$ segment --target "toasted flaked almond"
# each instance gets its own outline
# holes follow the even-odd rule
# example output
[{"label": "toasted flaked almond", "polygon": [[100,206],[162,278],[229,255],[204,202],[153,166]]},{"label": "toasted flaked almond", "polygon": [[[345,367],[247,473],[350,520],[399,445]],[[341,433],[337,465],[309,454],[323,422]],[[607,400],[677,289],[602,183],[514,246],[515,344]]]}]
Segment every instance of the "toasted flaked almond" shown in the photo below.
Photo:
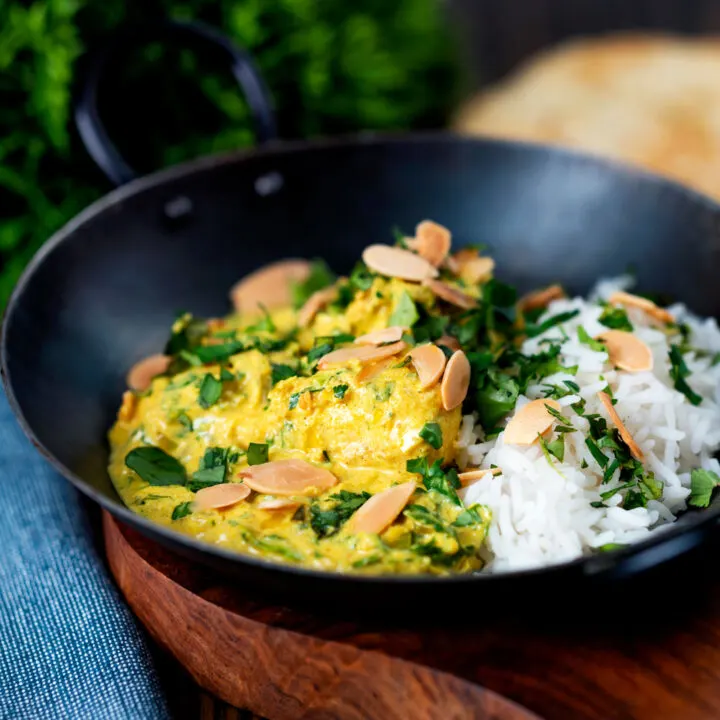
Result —
[{"label": "toasted flaked almond", "polygon": [[413,365],[419,377],[421,389],[425,390],[436,384],[442,376],[447,363],[447,359],[444,353],[437,345],[429,344],[425,344],[414,347],[409,354]]},{"label": "toasted flaked almond", "polygon": [[134,392],[128,390],[123,393],[122,402],[117,415],[119,421],[128,422],[134,417],[138,399]]},{"label": "toasted flaked almond", "polygon": [[356,377],[357,382],[362,383],[367,382],[375,378],[385,370],[396,362],[396,358],[390,357],[371,364],[364,365],[359,371]]},{"label": "toasted flaked almond", "polygon": [[441,396],[443,408],[449,411],[459,406],[465,400],[469,386],[471,370],[469,362],[465,354],[462,350],[457,350],[448,361],[446,366],[441,385]]},{"label": "toasted flaked almond", "polygon": [[365,263],[370,269],[382,275],[417,282],[438,276],[438,270],[425,259],[407,250],[392,246],[376,244],[365,249],[362,256]]},{"label": "toasted flaked almond", "polygon": [[531,292],[521,297],[517,304],[517,310],[524,312],[545,308],[553,301],[565,297],[565,293],[561,285],[555,284],[545,288]]},{"label": "toasted flaked almond", "polygon": [[128,373],[126,377],[126,381],[129,388],[138,391],[143,391],[149,388],[154,377],[163,373],[166,371],[171,361],[170,357],[160,354],[156,354],[148,357],[135,364]]},{"label": "toasted flaked almond", "polygon": [[638,461],[643,461],[644,457],[643,453],[626,427],[620,418],[613,404],[610,396],[604,392],[599,392],[598,395],[613,423],[617,428],[622,439],[626,443],[632,454]]},{"label": "toasted flaked almond", "polygon": [[331,488],[338,482],[336,477],[330,472],[299,459],[286,459],[247,467],[241,471],[240,475],[249,487],[259,493],[286,496],[312,494],[322,492]]},{"label": "toasted flaked almond", "polygon": [[471,259],[460,265],[458,275],[462,280],[468,284],[476,284],[487,281],[492,277],[495,266],[495,262],[492,258],[483,256]]},{"label": "toasted flaked almond", "polygon": [[629,372],[640,372],[652,370],[653,366],[653,356],[649,347],[641,340],[629,332],[617,330],[609,330],[595,337],[604,344],[608,354],[609,361],[613,366]]},{"label": "toasted flaked almond", "polygon": [[200,511],[212,509],[222,509],[230,507],[244,500],[249,496],[251,491],[250,487],[243,483],[224,483],[201,489],[196,493],[193,505],[194,509]]},{"label": "toasted flaked almond", "polygon": [[265,498],[260,500],[256,503],[256,507],[266,510],[273,511],[277,511],[295,509],[303,504],[301,501],[294,499],[286,498]]},{"label": "toasted flaked almond", "polygon": [[293,283],[305,280],[310,273],[311,267],[309,261],[298,259],[290,259],[276,262],[259,269],[244,278],[234,285],[230,291],[230,297],[236,312],[251,313],[256,312],[263,307],[270,309],[289,306],[292,302],[291,287]]},{"label": "toasted flaked almond", "polygon": [[528,403],[519,410],[508,423],[504,432],[504,444],[531,445],[542,435],[550,429],[555,419],[548,411],[546,405],[560,411],[560,404],[551,399],[541,398]]},{"label": "toasted flaked almond", "polygon": [[608,302],[613,305],[622,305],[628,307],[634,307],[643,311],[648,315],[658,321],[664,323],[672,323],[676,320],[667,310],[658,306],[651,300],[622,291],[616,291],[609,296]]},{"label": "toasted flaked almond", "polygon": [[360,336],[355,339],[355,344],[366,345],[380,345],[386,343],[391,343],[396,342],[402,339],[403,333],[408,331],[408,327],[392,326],[387,328],[371,332]]},{"label": "toasted flaked almond", "polygon": [[311,295],[298,312],[297,322],[300,327],[307,327],[312,321],[317,313],[319,312],[337,297],[337,289],[334,285],[317,291]]},{"label": "toasted flaked almond", "polygon": [[422,284],[430,289],[435,296],[451,304],[464,309],[470,309],[477,306],[477,300],[471,296],[448,284],[435,279],[425,279]]},{"label": "toasted flaked almond", "polygon": [[458,478],[462,486],[466,487],[489,475],[498,475],[502,473],[501,468],[490,468],[486,469],[474,469],[458,473]]},{"label": "toasted flaked almond", "polygon": [[442,346],[448,347],[447,348],[452,351],[456,351],[461,349],[461,346],[459,342],[455,337],[447,335],[443,335],[435,341],[435,345]]},{"label": "toasted flaked almond", "polygon": [[352,517],[346,526],[351,533],[372,533],[381,534],[398,517],[414,493],[416,486],[415,482],[411,481],[388,489],[370,498]]},{"label": "toasted flaked almond", "polygon": [[355,345],[351,347],[343,348],[331,352],[321,358],[318,363],[318,369],[324,369],[336,365],[341,365],[356,360],[364,364],[381,360],[396,355],[408,346],[403,340],[383,346]]},{"label": "toasted flaked almond", "polygon": [[449,230],[443,226],[429,220],[425,220],[417,225],[415,237],[405,240],[408,246],[435,267],[440,267],[450,251],[451,243],[451,234]]}]

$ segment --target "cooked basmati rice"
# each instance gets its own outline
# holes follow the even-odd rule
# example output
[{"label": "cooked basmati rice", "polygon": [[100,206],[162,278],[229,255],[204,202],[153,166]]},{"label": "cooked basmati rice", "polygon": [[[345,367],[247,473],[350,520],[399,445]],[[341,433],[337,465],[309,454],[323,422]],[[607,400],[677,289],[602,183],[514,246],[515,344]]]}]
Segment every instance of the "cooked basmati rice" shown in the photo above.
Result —
[{"label": "cooked basmati rice", "polygon": [[[504,432],[487,441],[475,415],[465,415],[457,441],[458,466],[500,467],[502,475],[487,475],[462,491],[465,502],[486,504],[494,513],[487,544],[487,571],[499,571],[535,567],[574,559],[606,544],[638,541],[668,525],[685,506],[690,490],[690,472],[697,466],[720,473],[720,464],[713,456],[720,446],[720,364],[713,366],[713,356],[720,351],[720,331],[715,319],[698,319],[679,304],[668,308],[678,321],[690,327],[689,345],[698,350],[684,355],[692,388],[704,398],[697,407],[672,385],[668,353],[672,343],[679,341],[662,330],[641,310],[627,309],[636,334],[652,351],[655,365],[651,371],[631,373],[615,370],[607,362],[607,353],[594,350],[579,341],[577,329],[581,324],[592,338],[608,329],[598,321],[603,309],[596,299],[605,299],[615,290],[629,288],[629,277],[601,281],[588,301],[581,298],[554,300],[540,320],[566,311],[579,310],[578,316],[524,342],[522,350],[526,355],[541,352],[550,340],[562,343],[560,359],[564,366],[578,366],[577,374],[557,373],[529,386],[526,395],[518,398],[514,413],[532,399],[545,397],[548,385],[557,385],[566,379],[579,385],[580,393],[559,398],[563,413],[578,431],[566,434],[564,460],[548,459],[537,442],[529,446],[504,444]],[[601,501],[601,493],[620,486],[617,470],[608,484],[601,484],[602,470],[585,443],[589,422],[568,407],[582,398],[586,401],[586,412],[608,417],[597,394],[609,385],[613,389],[616,410],[644,454],[645,467],[664,483],[662,498],[629,510],[622,509],[623,495],[619,492],[604,501],[605,508],[590,506]]]}]

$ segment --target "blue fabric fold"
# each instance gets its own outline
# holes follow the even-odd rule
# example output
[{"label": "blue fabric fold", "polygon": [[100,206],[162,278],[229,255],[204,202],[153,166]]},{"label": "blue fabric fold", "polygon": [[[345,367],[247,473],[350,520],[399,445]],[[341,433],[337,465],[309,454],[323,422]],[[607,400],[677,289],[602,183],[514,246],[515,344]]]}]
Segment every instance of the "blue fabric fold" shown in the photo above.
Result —
[{"label": "blue fabric fold", "polygon": [[0,719],[5,720],[38,720],[62,718],[102,720],[142,719],[151,720],[169,718],[169,712],[145,637],[108,574],[95,542],[86,506],[78,492],[46,463],[25,437],[11,413],[4,392],[0,391]]}]

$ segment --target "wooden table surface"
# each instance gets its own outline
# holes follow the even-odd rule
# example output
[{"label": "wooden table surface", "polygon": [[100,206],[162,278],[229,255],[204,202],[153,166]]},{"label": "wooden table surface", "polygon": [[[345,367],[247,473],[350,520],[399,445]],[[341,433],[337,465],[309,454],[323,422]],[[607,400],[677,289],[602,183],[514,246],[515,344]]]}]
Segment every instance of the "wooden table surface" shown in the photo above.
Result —
[{"label": "wooden table surface", "polygon": [[[200,629],[204,666],[234,645],[220,636],[237,633],[238,665],[248,681],[265,680],[266,668],[248,667],[247,644],[268,644],[259,650],[279,665],[296,653],[296,662],[305,662],[303,642],[307,641],[308,655],[321,653],[323,666],[335,664],[333,682],[345,672],[357,673],[364,655],[372,658],[366,686],[373,686],[372,667],[394,672],[394,663],[447,678],[457,677],[466,687],[479,689],[475,701],[482,702],[483,686],[549,720],[559,718],[641,720],[708,720],[720,718],[720,577],[716,565],[720,540],[685,556],[664,569],[589,595],[548,586],[546,596],[521,598],[506,607],[427,608],[427,623],[386,623],[376,620],[311,615],[304,611],[258,602],[218,575],[180,559],[127,529],[107,535],[111,568],[129,602],[157,638],[177,656],[191,667],[193,623]],[[251,717],[202,692],[167,658],[161,660],[161,682],[169,688],[173,713],[179,718],[246,720]],[[319,690],[317,703],[303,717],[367,717],[322,712],[323,699]],[[283,718],[298,717],[307,695],[297,696]],[[454,717],[495,717],[461,705]],[[267,679],[268,691],[288,692],[277,677]],[[189,599],[198,606],[186,611],[177,609]],[[444,717],[432,710],[417,717]],[[262,695],[255,694],[253,702],[266,706]],[[354,686],[337,681],[338,692]],[[165,630],[158,626],[172,613]],[[399,678],[398,693],[408,689]],[[352,654],[352,668],[346,664],[348,652]],[[187,643],[174,637],[185,632]],[[213,614],[223,614],[215,627]]]}]

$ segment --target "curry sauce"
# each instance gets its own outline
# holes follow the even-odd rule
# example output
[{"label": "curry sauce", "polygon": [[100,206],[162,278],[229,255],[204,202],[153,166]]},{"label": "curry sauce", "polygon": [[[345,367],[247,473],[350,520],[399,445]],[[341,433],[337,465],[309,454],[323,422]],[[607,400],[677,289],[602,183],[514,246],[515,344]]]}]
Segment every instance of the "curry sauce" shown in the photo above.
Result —
[{"label": "curry sauce", "polygon": [[[126,505],[143,516],[215,545],[247,554],[321,570],[385,573],[433,573],[468,572],[482,568],[482,548],[491,517],[483,506],[465,507],[456,492],[460,485],[453,463],[470,368],[463,351],[438,342],[449,317],[464,312],[446,288],[458,294],[467,309],[478,295],[483,282],[469,283],[441,271],[440,289],[399,272],[371,267],[372,258],[349,277],[331,281],[323,264],[308,265],[304,276],[295,263],[288,287],[280,287],[277,269],[271,270],[275,293],[264,292],[261,307],[238,286],[232,292],[237,311],[225,319],[201,320],[186,314],[176,320],[164,356],[147,365],[149,377],[142,381],[143,367],[135,368],[116,423],[110,431],[110,476]],[[428,265],[428,280],[440,273],[420,254],[397,248]],[[433,340],[442,353],[416,352]],[[437,326],[424,339],[416,326],[433,324]],[[251,279],[257,293],[259,272]]]}]

